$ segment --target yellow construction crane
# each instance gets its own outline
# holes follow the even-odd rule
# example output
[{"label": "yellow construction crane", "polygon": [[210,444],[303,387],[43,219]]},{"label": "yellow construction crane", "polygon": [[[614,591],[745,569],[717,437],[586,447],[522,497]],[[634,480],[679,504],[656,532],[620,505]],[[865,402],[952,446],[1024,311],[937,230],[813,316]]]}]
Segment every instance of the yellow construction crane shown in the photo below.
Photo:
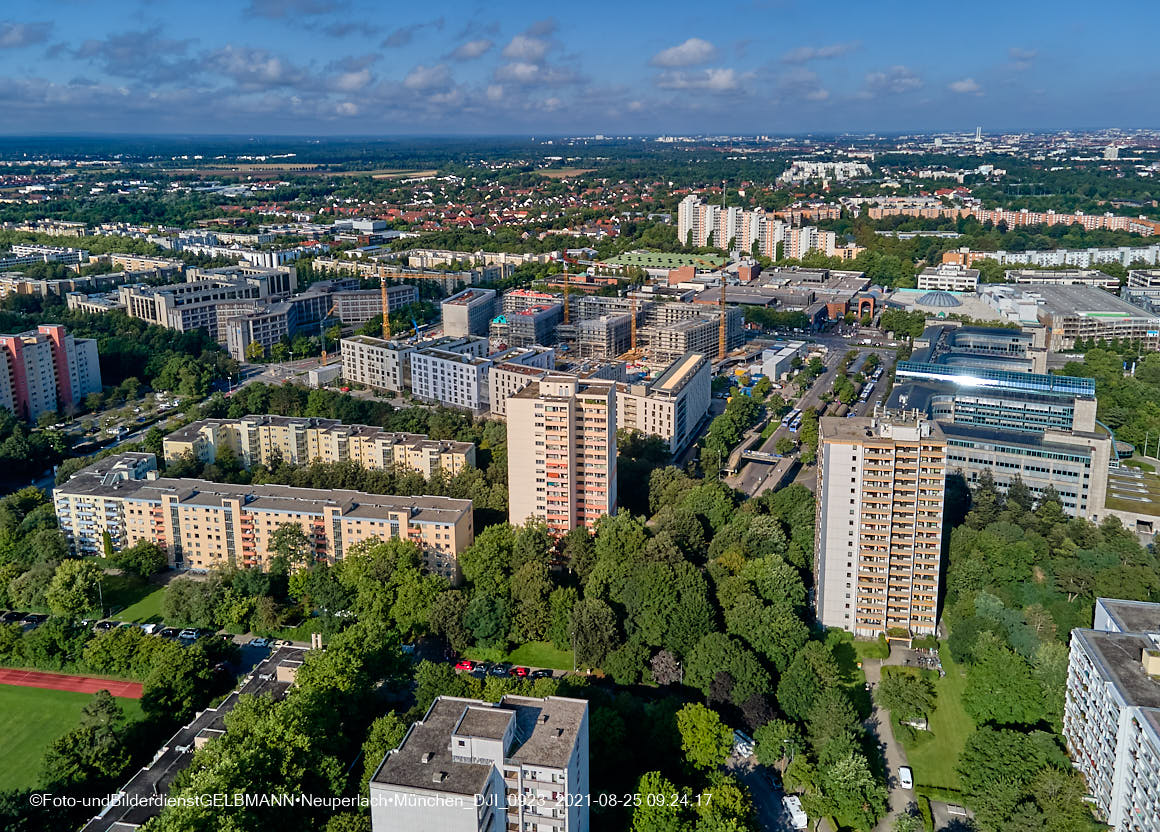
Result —
[{"label": "yellow construction crane", "polygon": [[390,328],[388,302],[387,283],[387,277],[384,273],[380,278],[381,286],[381,300],[382,322],[382,338],[385,340],[390,340]]}]

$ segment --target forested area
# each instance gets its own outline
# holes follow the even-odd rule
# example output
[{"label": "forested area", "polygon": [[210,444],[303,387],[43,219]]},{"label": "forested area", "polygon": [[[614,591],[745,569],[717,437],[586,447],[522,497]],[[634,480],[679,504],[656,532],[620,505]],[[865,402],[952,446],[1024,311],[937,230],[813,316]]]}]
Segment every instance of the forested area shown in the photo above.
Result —
[{"label": "forested area", "polygon": [[[1082,799],[1087,789],[1071,767],[1061,734],[1068,659],[1067,641],[1072,627],[1090,627],[1096,596],[1160,601],[1160,560],[1113,517],[1099,525],[1066,515],[1057,497],[1048,492],[1036,505],[1029,490],[1016,479],[1004,496],[986,474],[971,495],[970,510],[963,516],[966,492],[960,481],[948,490],[949,563],[943,619],[951,632],[945,647],[953,661],[967,670],[961,704],[974,727],[958,753],[957,770],[963,801],[973,809],[982,832],[1009,832],[1016,829],[1086,832],[1092,828],[1091,812]],[[915,733],[919,742],[940,742],[921,731]],[[924,772],[915,770],[920,785]]]}]

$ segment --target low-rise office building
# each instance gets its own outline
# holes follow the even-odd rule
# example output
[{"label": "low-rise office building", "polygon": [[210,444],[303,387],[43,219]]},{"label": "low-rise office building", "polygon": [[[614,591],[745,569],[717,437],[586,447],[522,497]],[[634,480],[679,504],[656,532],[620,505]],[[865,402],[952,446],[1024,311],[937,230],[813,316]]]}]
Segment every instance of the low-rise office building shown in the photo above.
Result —
[{"label": "low-rise office building", "polygon": [[938,290],[954,292],[974,292],[978,286],[980,273],[978,269],[971,269],[953,264],[942,264],[925,268],[917,276],[917,290]]},{"label": "low-rise office building", "polygon": [[497,703],[443,696],[437,697],[422,719],[411,726],[399,746],[388,753],[369,781],[372,832],[499,832],[503,830],[533,830],[557,832],[589,832],[589,739],[588,704],[585,700],[556,697],[537,698],[506,695]]},{"label": "low-rise office building", "polygon": [[1096,602],[1093,629],[1073,629],[1072,633],[1062,730],[1074,765],[1084,778],[1098,814],[1114,832],[1160,832],[1160,604],[1099,598]]},{"label": "low-rise office building", "polygon": [[487,336],[496,305],[496,291],[491,289],[468,288],[444,300],[441,305],[443,331],[445,335],[455,337],[478,336]]},{"label": "low-rise office building", "polygon": [[330,463],[350,461],[370,469],[394,469],[398,471],[414,471],[428,478],[441,471],[452,476],[476,464],[474,443],[430,439],[424,435],[390,432],[374,426],[342,423],[336,420],[313,417],[290,417],[271,415],[252,415],[237,419],[205,419],[194,422],[168,435],[163,441],[163,453],[167,464],[187,454],[207,464],[214,463],[220,450],[227,447],[243,467],[248,469],[258,464],[270,465],[279,459],[295,465],[305,465],[317,461]]},{"label": "low-rise office building", "polygon": [[617,384],[617,429],[635,430],[648,435],[658,436],[665,440],[670,452],[675,455],[688,446],[697,427],[708,412],[711,399],[712,372],[709,357],[702,353],[689,353],[678,359],[655,381],[645,384]]},{"label": "low-rise office building", "polygon": [[201,571],[224,566],[267,569],[275,555],[269,550],[273,535],[282,524],[297,525],[310,541],[312,556],[330,563],[338,562],[353,545],[372,539],[403,539],[420,547],[426,568],[456,584],[460,578],[458,555],[473,543],[472,501],[432,496],[388,496],[348,490],[321,490],[278,485],[234,485],[195,479],[158,478],[155,456],[144,453],[127,453],[99,460],[54,489],[53,498],[58,522],[72,552],[79,555],[103,555],[106,535],[115,551],[148,539],[165,549],[172,568]]},{"label": "low-rise office building", "polygon": [[1119,279],[1099,270],[1085,269],[1052,270],[1048,269],[1009,269],[1004,272],[1007,283],[1065,285],[1087,285],[1109,290],[1118,290],[1120,283]]},{"label": "low-rise office building", "polygon": [[762,353],[762,373],[775,383],[794,370],[794,361],[802,358],[808,351],[808,345],[801,341],[790,341],[776,349],[765,349]]},{"label": "low-rise office building", "polygon": [[[352,325],[362,324],[382,314],[382,302],[381,289],[352,289],[335,292],[331,295],[333,314],[345,324]],[[389,314],[418,301],[418,289],[412,284],[387,284],[387,306]]]}]

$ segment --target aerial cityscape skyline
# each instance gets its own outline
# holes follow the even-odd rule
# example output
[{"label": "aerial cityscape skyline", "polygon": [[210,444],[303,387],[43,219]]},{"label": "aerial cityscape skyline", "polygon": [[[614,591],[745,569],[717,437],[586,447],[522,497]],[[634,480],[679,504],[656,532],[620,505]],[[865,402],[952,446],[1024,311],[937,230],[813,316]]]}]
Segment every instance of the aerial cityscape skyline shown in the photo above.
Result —
[{"label": "aerial cityscape skyline", "polygon": [[171,2],[43,3],[13,0],[0,18],[0,96],[9,111],[2,133],[158,133],[315,135],[769,133],[969,130],[979,123],[994,131],[1125,126],[1160,127],[1160,112],[1151,91],[1156,69],[1140,63],[1160,11],[1148,4],[1134,10],[1134,26],[1071,1],[1051,5],[984,2],[971,7],[984,39],[968,38],[954,15],[902,1],[873,5],[838,0],[825,9],[832,26],[816,26],[816,8],[794,0],[742,2],[711,11],[692,4],[592,4],[576,19],[541,4],[450,2],[433,9],[385,9],[364,0],[263,0],[207,7]]}]

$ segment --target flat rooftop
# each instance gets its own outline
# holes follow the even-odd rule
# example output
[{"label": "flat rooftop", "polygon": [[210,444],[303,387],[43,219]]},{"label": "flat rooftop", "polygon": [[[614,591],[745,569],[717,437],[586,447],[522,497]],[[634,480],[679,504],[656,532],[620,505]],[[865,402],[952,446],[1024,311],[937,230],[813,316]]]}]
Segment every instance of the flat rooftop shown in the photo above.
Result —
[{"label": "flat rooftop", "polygon": [[1068,317],[1087,317],[1101,319],[1128,319],[1133,318],[1160,321],[1160,317],[1133,305],[1097,287],[1080,285],[1035,284],[1016,284],[1014,296],[1024,299],[1034,299],[1043,310],[1052,315]]},{"label": "flat rooftop", "polygon": [[552,768],[564,768],[568,765],[587,711],[587,701],[552,696],[542,699],[508,695],[496,704],[451,697],[439,697],[434,701],[423,719],[413,724],[398,747],[389,752],[371,779],[372,783],[412,789],[470,796],[481,793],[493,771],[494,765],[452,757],[450,738],[454,735],[502,740],[514,719],[513,742],[504,752],[505,758],[516,764],[539,765]]},{"label": "flat rooftop", "polygon": [[[321,514],[326,507],[339,507],[345,516],[387,519],[390,512],[404,512],[412,523],[433,523],[454,524],[463,513],[471,511],[471,500],[432,496],[394,496],[339,489],[331,490],[302,488],[279,485],[238,485],[195,479],[119,479],[110,483],[103,474],[109,467],[90,466],[54,489],[54,494],[116,496],[132,500],[160,502],[163,496],[172,495],[182,504],[225,508],[228,502],[239,501],[245,509]],[[108,457],[102,463],[114,462],[121,457]]]},{"label": "flat rooftop", "polygon": [[1126,703],[1132,706],[1146,708],[1160,708],[1160,682],[1146,675],[1141,660],[1144,649],[1155,649],[1154,643],[1146,635],[1127,633],[1107,633],[1094,630],[1078,628],[1072,631],[1073,638],[1078,639],[1084,644],[1106,677],[1110,679]]},{"label": "flat rooftop", "polygon": [[496,296],[494,290],[467,289],[442,301],[442,305],[469,305],[469,304],[493,299]]},{"label": "flat rooftop", "polygon": [[728,263],[730,259],[724,255],[710,254],[684,254],[638,250],[624,253],[605,261],[610,264],[617,265],[672,269],[676,269],[685,266],[716,269]]},{"label": "flat rooftop", "polygon": [[1102,605],[1116,622],[1120,629],[1126,632],[1143,633],[1160,633],[1160,603],[1104,598],[1097,598],[1098,603]]},{"label": "flat rooftop", "polygon": [[673,363],[651,386],[652,391],[663,393],[674,393],[678,391],[686,384],[706,358],[705,353],[689,352]]}]

